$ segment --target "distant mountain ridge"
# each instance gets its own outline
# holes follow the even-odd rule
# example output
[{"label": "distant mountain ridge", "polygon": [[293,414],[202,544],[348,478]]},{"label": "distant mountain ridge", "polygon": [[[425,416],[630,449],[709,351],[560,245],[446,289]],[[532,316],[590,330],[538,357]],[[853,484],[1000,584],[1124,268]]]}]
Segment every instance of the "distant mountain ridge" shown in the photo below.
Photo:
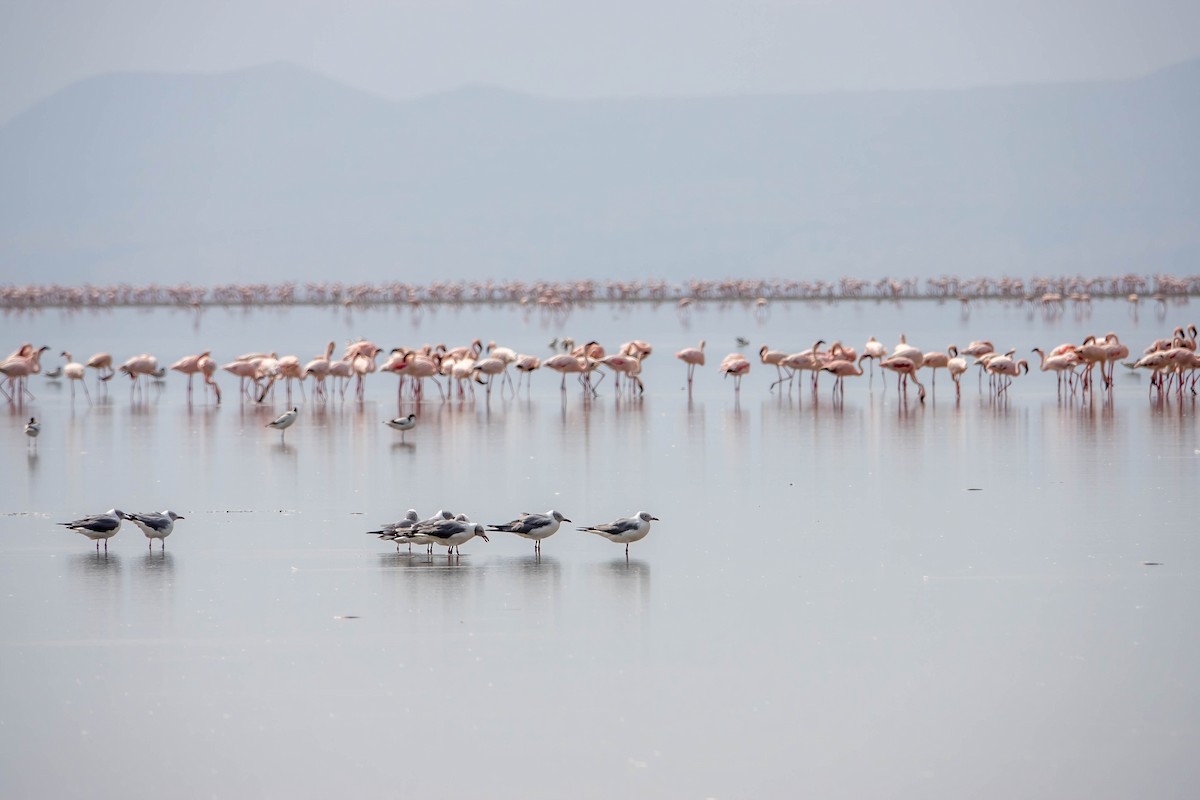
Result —
[{"label": "distant mountain ridge", "polygon": [[50,282],[187,280],[405,280],[498,278],[783,276],[796,278],[1150,272],[1193,272],[1200,252],[1200,59],[1134,80],[948,91],[662,99],[553,100],[480,86],[402,102],[376,97],[291,65],[275,64],[222,75],[115,74],[82,80],[0,126],[0,260],[6,274]]}]

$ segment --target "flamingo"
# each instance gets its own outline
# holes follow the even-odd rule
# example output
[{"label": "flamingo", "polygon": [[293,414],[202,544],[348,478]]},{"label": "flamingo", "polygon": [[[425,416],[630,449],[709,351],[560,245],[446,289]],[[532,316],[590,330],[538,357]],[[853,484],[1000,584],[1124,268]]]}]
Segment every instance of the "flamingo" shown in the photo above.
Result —
[{"label": "flamingo", "polygon": [[960,377],[967,371],[968,365],[965,358],[960,355],[957,346],[951,345],[948,350],[951,357],[947,363],[947,370],[956,387],[956,400],[961,397]]},{"label": "flamingo", "polygon": [[1028,362],[1023,359],[1014,362],[1010,355],[995,357],[989,361],[985,368],[992,375],[999,376],[1002,380],[997,385],[996,394],[1002,394],[1006,393],[1014,377],[1020,376],[1022,369],[1026,375],[1029,371]]},{"label": "flamingo", "polygon": [[83,364],[73,361],[70,351],[64,351],[60,354],[65,358],[67,363],[62,367],[63,375],[71,382],[72,398],[74,402],[75,392],[74,383],[79,381],[84,391],[90,405],[91,403],[90,394],[87,388],[85,378],[85,368]]},{"label": "flamingo", "polygon": [[335,348],[335,341],[328,342],[327,348],[323,356],[318,356],[309,361],[304,367],[302,372],[306,376],[311,375],[314,379],[314,400],[317,398],[326,399],[325,381],[329,374],[332,354]]},{"label": "flamingo", "polygon": [[1104,341],[1099,344],[1105,352],[1108,369],[1107,382],[1110,387],[1115,381],[1114,369],[1116,362],[1128,357],[1130,353],[1129,348],[1120,342],[1116,332],[1109,332],[1106,336]]},{"label": "flamingo", "polygon": [[111,379],[115,373],[112,365],[113,359],[110,353],[104,352],[100,352],[91,356],[85,363],[85,367],[97,369],[97,382],[105,382]]},{"label": "flamingo", "polygon": [[694,372],[696,366],[704,366],[705,362],[705,358],[704,349],[706,344],[705,340],[701,340],[698,347],[691,347],[683,348],[675,354],[675,357],[688,365],[687,378],[688,386],[690,391],[693,381]]},{"label": "flamingo", "polygon": [[639,358],[620,354],[613,354],[600,359],[600,363],[612,370],[617,377],[619,390],[619,376],[624,375],[630,380],[631,384],[636,383],[639,394],[644,393],[644,386],[639,376],[641,372],[641,363]]},{"label": "flamingo", "polygon": [[184,357],[178,360],[169,367],[170,370],[177,371],[188,376],[187,393],[188,402],[191,402],[193,394],[193,383],[194,375],[201,372],[201,363],[203,359],[210,357],[212,351],[205,351],[202,353]]},{"label": "flamingo", "polygon": [[735,394],[740,392],[740,383],[743,376],[749,373],[751,364],[741,353],[735,352],[725,356],[718,370],[726,377],[733,375],[734,377]]},{"label": "flamingo", "polygon": [[157,359],[152,355],[145,353],[128,358],[118,369],[131,378],[131,396],[139,386],[138,380],[139,376],[155,376],[158,371]]},{"label": "flamingo", "polygon": [[34,351],[31,345],[25,345],[14,354],[0,362],[0,372],[14,391],[10,394],[0,386],[0,391],[3,391],[10,401],[16,400],[18,404],[22,402],[25,396],[33,397],[27,386],[28,375],[40,373],[40,359],[41,353],[50,348],[46,346]]},{"label": "flamingo", "polygon": [[811,349],[788,355],[780,362],[780,366],[789,371],[788,375],[775,383],[788,379],[790,392],[791,381],[797,373],[804,370],[811,371],[815,375],[820,369],[824,362],[819,347],[824,344],[824,340],[818,340]]},{"label": "flamingo", "polygon": [[[840,394],[844,399],[844,377],[861,376],[864,372],[861,367],[861,358],[858,364],[850,360],[838,359],[822,365],[821,370],[829,372],[835,376],[835,382],[833,388],[833,394],[836,398]],[[865,352],[862,358],[870,358]]]},{"label": "flamingo", "polygon": [[[472,368],[472,374],[476,382],[487,387],[486,397],[490,399],[490,394],[495,375],[507,375],[507,366],[504,361],[499,358],[490,356],[475,362]],[[482,380],[481,375],[487,375],[489,380]]]},{"label": "flamingo", "polygon": [[1064,373],[1067,373],[1068,384],[1073,392],[1074,371],[1080,362],[1073,350],[1063,354],[1047,356],[1041,348],[1033,348],[1031,352],[1038,354],[1040,359],[1040,371],[1051,371],[1056,373],[1059,394],[1061,395]]},{"label": "flamingo", "polygon": [[888,356],[884,345],[871,336],[864,347],[864,357],[871,359],[870,368],[871,369],[870,380],[871,385],[873,385],[873,369],[875,361],[881,361]]},{"label": "flamingo", "polygon": [[564,353],[553,356],[545,361],[542,365],[561,374],[562,380],[560,387],[561,391],[565,392],[565,381],[567,374],[575,374],[582,376],[585,370],[584,358]]},{"label": "flamingo", "polygon": [[517,359],[514,366],[519,372],[517,387],[519,389],[522,377],[526,380],[527,393],[530,389],[532,372],[540,368],[541,362],[539,358],[532,355],[520,354]]},{"label": "flamingo", "polygon": [[933,351],[928,353],[923,353],[923,366],[928,367],[931,371],[931,389],[936,393],[936,369],[943,368],[948,368],[951,357],[948,352]]},{"label": "flamingo", "polygon": [[896,372],[898,376],[897,385],[898,397],[903,386],[905,397],[907,392],[907,381],[910,377],[919,389],[919,401],[924,402],[926,393],[924,387],[917,378],[917,372],[920,367],[910,358],[902,356],[892,356],[880,361],[881,368]]},{"label": "flamingo", "polygon": [[776,367],[778,380],[770,385],[771,392],[775,386],[784,379],[780,362],[789,355],[782,351],[769,349],[768,345],[764,344],[759,351],[761,363],[765,365],[771,365]]}]

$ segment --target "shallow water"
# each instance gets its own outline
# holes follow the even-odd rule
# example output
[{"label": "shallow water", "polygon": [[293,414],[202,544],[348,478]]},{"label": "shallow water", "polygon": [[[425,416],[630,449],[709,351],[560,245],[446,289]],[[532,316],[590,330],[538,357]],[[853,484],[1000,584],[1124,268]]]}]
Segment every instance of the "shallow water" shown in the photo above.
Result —
[{"label": "shallow water", "polygon": [[[552,317],[511,307],[239,310],[10,313],[0,318],[4,340],[125,356],[149,350],[164,363],[210,347],[221,364],[250,349],[316,355],[326,343],[367,336],[385,347],[489,339],[546,357],[550,338],[653,341],[641,400],[614,396],[610,377],[590,402],[571,379],[538,373],[528,394],[441,403],[432,389],[404,441],[380,422],[399,412],[392,376],[371,375],[363,403],[296,401],[302,416],[283,438],[262,426],[286,407],[282,389],[266,408],[239,401],[233,380],[222,378],[226,402],[187,404],[180,375],[139,399],[117,378],[94,406],[38,376],[32,403],[9,409],[0,534],[0,792],[5,796],[123,797],[154,789],[176,797],[319,797],[345,792],[433,797],[838,797],[1189,796],[1199,774],[1197,542],[1193,509],[1200,460],[1194,399],[1150,400],[1145,381],[1119,368],[1113,395],[1058,400],[1052,376],[1022,376],[1002,403],[980,393],[970,372],[958,404],[944,372],[926,403],[902,402],[878,375],[849,380],[842,405],[820,393],[767,391],[774,373],[756,362],[738,397],[715,369],[738,335],[792,352],[835,337],[860,348],[870,334],[891,346],[902,332],[926,350],[983,337],[1020,352],[1116,330],[1134,351],[1196,317],[1194,307],[1105,303],[1055,316],[1008,303],[792,303],[695,307],[599,305]],[[413,508],[458,510],[487,523],[554,507],[581,525],[648,510],[662,519],[630,552],[586,533],[559,531],[536,559],[530,543],[503,533],[464,545],[461,559],[403,551],[362,533]],[[162,552],[129,523],[98,556],[89,541],[54,524],[115,506],[131,511],[171,508],[185,515]],[[689,397],[674,351],[704,338],[709,358]],[[45,424],[34,451],[20,429],[30,414]]]}]

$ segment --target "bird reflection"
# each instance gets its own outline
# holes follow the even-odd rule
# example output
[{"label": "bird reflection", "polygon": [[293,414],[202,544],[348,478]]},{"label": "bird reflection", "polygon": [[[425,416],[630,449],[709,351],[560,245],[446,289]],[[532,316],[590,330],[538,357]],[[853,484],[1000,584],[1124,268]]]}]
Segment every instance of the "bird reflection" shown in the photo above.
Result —
[{"label": "bird reflection", "polygon": [[168,578],[173,577],[174,567],[174,556],[163,549],[149,551],[145,554],[140,562],[139,567],[142,574]]},{"label": "bird reflection", "polygon": [[87,576],[96,576],[119,575],[121,568],[121,558],[115,554],[104,551],[93,551],[89,549],[86,553],[73,556],[70,562],[73,570]]},{"label": "bird reflection", "polygon": [[598,568],[606,583],[612,590],[611,604],[618,607],[623,604],[627,606],[634,605],[639,612],[645,612],[649,608],[651,596],[651,571],[650,564],[644,560],[626,557],[608,561]]}]

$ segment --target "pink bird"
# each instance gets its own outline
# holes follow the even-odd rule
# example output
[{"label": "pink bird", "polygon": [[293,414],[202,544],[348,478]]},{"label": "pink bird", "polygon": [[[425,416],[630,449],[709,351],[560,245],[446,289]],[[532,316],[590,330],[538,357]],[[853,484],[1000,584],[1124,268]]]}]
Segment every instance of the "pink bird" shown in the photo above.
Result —
[{"label": "pink bird", "polygon": [[532,372],[540,368],[541,362],[539,358],[533,355],[521,354],[513,366],[519,371],[517,387],[519,388],[522,377],[526,381],[527,393],[530,389]]},{"label": "pink bird", "polygon": [[705,362],[705,358],[704,349],[706,344],[705,340],[701,340],[698,347],[690,347],[682,349],[675,354],[675,357],[688,365],[687,380],[690,392],[693,381],[694,372],[696,366],[704,366]]},{"label": "pink bird", "polygon": [[751,365],[749,361],[740,353],[735,352],[728,355],[722,360],[719,370],[725,377],[732,375],[734,376],[735,393],[740,393],[740,383],[743,376],[749,373]]},{"label": "pink bird", "polygon": [[184,357],[178,360],[169,367],[170,370],[180,372],[188,376],[187,393],[187,397],[190,404],[193,394],[193,381],[195,374],[201,373],[201,363],[203,359],[207,358],[211,355],[211,351],[205,351],[202,353]]},{"label": "pink bird", "polygon": [[61,354],[67,361],[63,368],[63,375],[71,382],[72,398],[73,402],[75,395],[74,383],[79,382],[83,389],[90,405],[91,401],[90,394],[87,388],[85,378],[85,368],[83,364],[73,361],[70,351],[63,351]]},{"label": "pink bird", "polygon": [[565,392],[565,380],[567,374],[572,374],[581,375],[585,372],[584,358],[564,353],[553,356],[544,362],[542,365],[563,375],[560,390]]}]

